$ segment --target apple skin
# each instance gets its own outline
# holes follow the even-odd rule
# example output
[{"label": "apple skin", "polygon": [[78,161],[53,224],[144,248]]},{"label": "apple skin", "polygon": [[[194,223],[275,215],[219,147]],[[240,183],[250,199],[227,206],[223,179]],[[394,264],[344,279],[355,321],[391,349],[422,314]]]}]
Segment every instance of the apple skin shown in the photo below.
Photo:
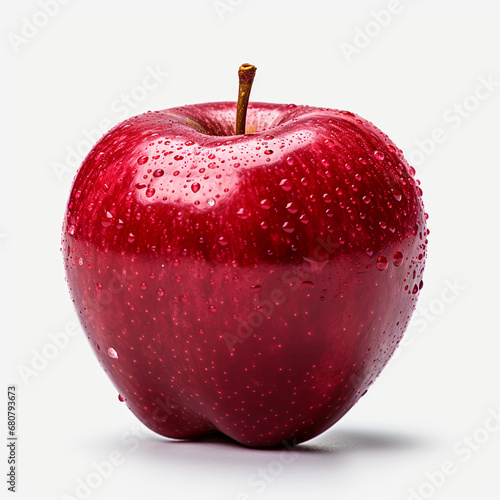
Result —
[{"label": "apple skin", "polygon": [[415,172],[389,138],[369,122],[349,112],[303,106],[251,102],[248,111],[246,135],[234,135],[235,102],[222,102],[187,106],[142,114],[117,125],[98,142],[84,161],[73,182],[63,229],[62,248],[70,293],[84,329],[97,358],[132,412],[152,431],[171,438],[194,439],[218,431],[247,446],[264,447],[307,441],[332,426],[359,400],[389,360],[407,327],[421,289],[427,244],[426,216]]}]

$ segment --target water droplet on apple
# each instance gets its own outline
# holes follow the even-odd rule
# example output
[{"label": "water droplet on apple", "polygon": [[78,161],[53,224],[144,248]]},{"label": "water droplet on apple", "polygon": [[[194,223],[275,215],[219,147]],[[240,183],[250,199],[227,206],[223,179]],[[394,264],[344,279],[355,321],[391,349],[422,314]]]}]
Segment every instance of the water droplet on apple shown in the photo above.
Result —
[{"label": "water droplet on apple", "polygon": [[304,281],[300,283],[305,286],[310,288],[314,288],[315,286],[313,282],[311,281]]},{"label": "water droplet on apple", "polygon": [[228,243],[228,239],[223,236],[222,236],[218,238],[218,243],[222,246],[226,246]]},{"label": "water droplet on apple", "polygon": [[200,189],[201,186],[200,185],[198,182],[191,184],[191,189],[193,193],[197,193]]},{"label": "water droplet on apple", "polygon": [[403,254],[400,252],[398,251],[394,253],[393,258],[393,263],[395,267],[399,267],[402,264],[403,260]]},{"label": "water droplet on apple", "polygon": [[248,214],[246,213],[244,208],[240,208],[236,213],[236,215],[242,219],[246,219],[248,218]]},{"label": "water droplet on apple", "polygon": [[94,345],[97,350],[100,351],[100,345],[96,342],[95,341]]},{"label": "water droplet on apple", "polygon": [[174,158],[174,160],[179,161],[184,159],[185,158],[181,155],[175,155]]},{"label": "water droplet on apple", "polygon": [[285,191],[290,191],[292,188],[292,186],[289,180],[287,179],[282,179],[279,184],[281,188]]},{"label": "water droplet on apple", "polygon": [[214,199],[212,198],[210,198],[207,200],[207,204],[211,207],[213,207],[215,204],[216,203]]},{"label": "water droplet on apple", "polygon": [[295,229],[289,221],[287,221],[282,225],[282,229],[286,232],[288,233],[292,233],[296,230]]},{"label": "water droplet on apple", "polygon": [[261,200],[260,204],[262,208],[267,210],[268,209],[272,206],[271,205],[269,201],[270,200],[264,199],[262,200]]},{"label": "water droplet on apple", "polygon": [[374,156],[377,160],[382,161],[385,159],[385,155],[384,153],[379,151],[375,151],[374,154]]},{"label": "water droplet on apple", "polygon": [[273,154],[273,150],[272,150],[268,149],[270,150],[265,150],[264,153],[265,155],[269,155]]},{"label": "water droplet on apple", "polygon": [[125,400],[125,398],[120,394],[118,394],[118,399],[120,402],[124,402]]},{"label": "water droplet on apple", "polygon": [[159,288],[156,293],[158,293],[156,294],[160,297],[163,297],[164,295],[164,290],[161,288]]},{"label": "water droplet on apple", "polygon": [[162,169],[158,169],[153,172],[153,176],[156,178],[162,177],[164,174],[164,170]]},{"label": "water droplet on apple", "polygon": [[143,165],[148,162],[149,158],[147,155],[142,155],[144,156],[140,156],[137,160],[137,162],[139,165]]},{"label": "water droplet on apple", "polygon": [[129,233],[129,234],[127,238],[127,239],[129,243],[133,243],[135,241],[136,237],[133,233]]},{"label": "water droplet on apple", "polygon": [[70,235],[74,235],[75,233],[75,227],[74,225],[70,225],[68,228],[68,234]]},{"label": "water droplet on apple", "polygon": [[216,311],[216,307],[214,305],[210,305],[208,309],[209,309],[210,312],[215,313]]},{"label": "water droplet on apple", "polygon": [[371,198],[369,196],[365,195],[366,196],[363,196],[362,200],[365,204],[369,204],[371,202]]},{"label": "water droplet on apple", "polygon": [[402,195],[401,191],[397,189],[393,189],[392,192],[393,196],[397,201],[401,201],[402,197]]},{"label": "water droplet on apple", "polygon": [[155,192],[155,188],[151,188],[153,187],[149,188],[145,191],[146,197],[150,198],[150,197],[154,196]]},{"label": "water droplet on apple", "polygon": [[179,296],[180,300],[184,303],[187,303],[188,302],[188,298],[187,295],[183,294]]},{"label": "water droplet on apple", "polygon": [[101,220],[101,223],[103,227],[107,227],[106,228],[111,226],[113,218],[112,214],[110,212],[106,212],[106,218]]},{"label": "water droplet on apple", "polygon": [[388,266],[388,262],[386,257],[384,256],[379,256],[377,260],[376,266],[378,270],[382,271],[386,270]]},{"label": "water droplet on apple", "polygon": [[412,291],[412,294],[416,294],[418,292],[419,288],[417,284],[415,284]]},{"label": "water droplet on apple", "polygon": [[147,284],[144,282],[143,282],[140,287],[142,291],[143,290],[146,290],[147,288]]},{"label": "water droplet on apple", "polygon": [[99,293],[102,289],[102,283],[98,282],[96,284],[96,289]]},{"label": "water droplet on apple", "polygon": [[294,161],[292,157],[287,157],[286,161],[289,166],[290,164],[290,166],[294,164]]},{"label": "water droplet on apple", "polygon": [[113,359],[118,359],[119,357],[118,353],[117,352],[114,348],[110,347],[107,351],[108,356]]}]

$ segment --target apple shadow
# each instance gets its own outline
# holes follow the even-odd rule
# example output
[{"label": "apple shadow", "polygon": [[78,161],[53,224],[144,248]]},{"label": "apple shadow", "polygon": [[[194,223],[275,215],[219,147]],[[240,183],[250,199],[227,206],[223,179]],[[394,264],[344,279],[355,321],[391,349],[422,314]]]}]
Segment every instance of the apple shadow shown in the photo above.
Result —
[{"label": "apple shadow", "polygon": [[[394,463],[404,462],[416,454],[426,453],[436,444],[419,431],[411,432],[377,428],[362,429],[339,427],[331,429],[310,441],[290,447],[282,446],[263,449],[246,447],[221,434],[215,434],[196,440],[175,440],[161,437],[146,430],[127,434],[127,440],[117,433],[85,440],[85,446],[96,454],[96,448],[100,449],[99,455],[103,456],[104,450],[117,450],[127,465],[127,470],[121,478],[122,482],[128,483],[130,471],[140,471],[144,480],[163,488],[171,487],[172,481],[181,483],[192,481],[195,477],[199,483],[224,493],[243,491],[256,492],[255,486],[263,473],[282,474],[301,484],[323,484],[327,479],[330,483],[341,482],[369,466],[371,472],[386,476]],[[268,477],[269,485],[275,477]],[[281,479],[285,485],[287,480]],[[197,488],[194,483],[190,487]]]},{"label": "apple shadow", "polygon": [[300,458],[300,462],[308,468],[313,467],[328,468],[349,456],[359,456],[389,454],[403,455],[424,449],[430,445],[421,436],[387,432],[332,429],[310,441],[293,446],[280,446],[262,449],[246,447],[221,434],[215,434],[195,440],[182,441],[156,437],[152,435],[145,438],[135,453],[136,458],[151,463],[185,462],[192,466],[209,467],[236,470],[243,465],[257,467],[272,460],[293,455]]},{"label": "apple shadow", "polygon": [[346,430],[338,430],[334,429],[327,432],[315,439],[298,445],[298,451],[320,453],[341,453],[350,452],[358,450],[363,451],[373,451],[377,452],[388,451],[409,451],[423,447],[427,444],[416,435],[409,435],[393,432],[395,433],[368,431]]},{"label": "apple shadow", "polygon": [[249,450],[265,453],[292,451],[299,453],[339,453],[359,450],[370,451],[379,451],[402,450],[419,447],[423,442],[414,437],[403,434],[348,430],[331,430],[318,437],[309,441],[292,446],[286,444],[265,448],[256,448],[243,445],[221,433],[215,433],[197,439],[187,440],[174,440],[160,437],[159,441],[168,446],[183,446],[187,445],[210,446],[232,448],[244,451]]}]

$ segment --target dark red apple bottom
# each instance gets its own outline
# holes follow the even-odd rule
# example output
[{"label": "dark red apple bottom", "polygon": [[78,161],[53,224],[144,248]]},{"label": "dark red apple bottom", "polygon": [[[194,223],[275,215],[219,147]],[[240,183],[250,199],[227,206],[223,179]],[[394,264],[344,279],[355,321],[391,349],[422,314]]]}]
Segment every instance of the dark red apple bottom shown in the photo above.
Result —
[{"label": "dark red apple bottom", "polygon": [[420,189],[400,151],[372,124],[351,113],[325,109],[264,104],[250,105],[247,122],[255,132],[240,136],[230,135],[235,103],[214,103],[140,115],[114,128],[94,147],[76,176],[70,197],[63,232],[63,250],[70,292],[94,352],[130,409],[149,429],[169,438],[193,439],[218,431],[247,446],[264,447],[302,442],[320,434],[342,417],[363,395],[390,358],[407,327],[421,288],[428,236]]}]

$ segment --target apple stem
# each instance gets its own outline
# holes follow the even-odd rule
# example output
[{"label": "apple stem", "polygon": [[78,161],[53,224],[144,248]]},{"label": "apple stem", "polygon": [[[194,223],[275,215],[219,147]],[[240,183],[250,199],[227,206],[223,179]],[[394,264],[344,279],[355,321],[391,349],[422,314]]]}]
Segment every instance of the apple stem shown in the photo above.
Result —
[{"label": "apple stem", "polygon": [[251,90],[256,71],[257,68],[253,65],[249,64],[244,64],[240,66],[238,73],[239,81],[239,87],[236,118],[236,135],[245,134],[247,109]]}]

